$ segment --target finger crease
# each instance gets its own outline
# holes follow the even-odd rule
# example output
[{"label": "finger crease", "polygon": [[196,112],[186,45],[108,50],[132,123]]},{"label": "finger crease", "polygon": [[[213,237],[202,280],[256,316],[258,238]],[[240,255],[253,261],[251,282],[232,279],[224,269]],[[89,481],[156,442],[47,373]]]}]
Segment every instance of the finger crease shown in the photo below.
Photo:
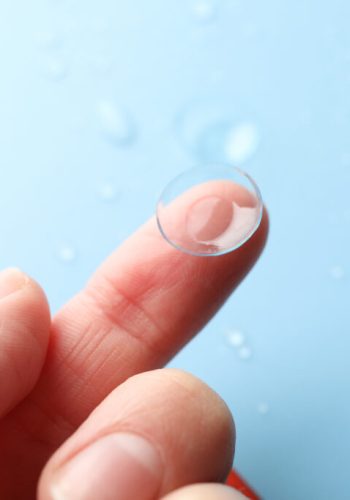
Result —
[{"label": "finger crease", "polygon": [[[107,286],[86,288],[86,297],[92,301],[102,315],[113,325],[118,327],[150,349],[154,353],[164,356],[165,350],[160,347],[162,343],[157,341],[162,339],[165,333],[161,327],[139,302],[132,299],[124,291],[108,278],[104,277]],[[114,297],[112,301],[110,299],[111,295]]]}]

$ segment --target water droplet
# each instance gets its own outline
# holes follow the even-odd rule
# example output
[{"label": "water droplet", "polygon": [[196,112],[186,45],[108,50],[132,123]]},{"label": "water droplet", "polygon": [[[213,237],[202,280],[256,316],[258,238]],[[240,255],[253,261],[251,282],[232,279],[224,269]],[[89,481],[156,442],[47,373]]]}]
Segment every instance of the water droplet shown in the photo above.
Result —
[{"label": "water droplet", "polygon": [[98,194],[100,198],[104,201],[109,202],[115,200],[119,193],[118,192],[115,186],[111,183],[106,182],[99,185],[98,190]]},{"label": "water droplet", "polygon": [[336,280],[340,280],[340,279],[344,278],[345,274],[345,270],[342,266],[338,265],[334,265],[330,268],[329,272],[331,277]]},{"label": "water droplet", "polygon": [[251,358],[252,354],[252,353],[251,349],[247,346],[243,346],[239,348],[238,353],[239,358],[243,360],[247,360]]},{"label": "water droplet", "polygon": [[69,263],[73,262],[76,258],[77,254],[75,248],[70,245],[66,244],[62,244],[64,245],[61,245],[58,251],[58,256],[61,261],[65,263]]},{"label": "water droplet", "polygon": [[213,104],[209,104],[198,103],[190,106],[183,113],[179,115],[175,123],[176,132],[183,146],[189,151],[201,162],[219,162],[240,165],[247,161],[253,156],[257,149],[259,144],[259,133],[256,125],[249,121],[239,121],[234,119],[228,112]]},{"label": "water droplet", "polygon": [[214,20],[217,12],[217,5],[213,1],[205,0],[198,0],[194,2],[192,9],[194,17],[197,21],[202,23],[206,23],[210,22]]},{"label": "water droplet", "polygon": [[258,414],[265,415],[269,412],[270,408],[268,404],[269,403],[264,402],[260,402],[257,407]]},{"label": "water droplet", "polygon": [[129,113],[123,108],[118,106],[111,101],[101,100],[98,104],[97,111],[102,131],[107,140],[117,146],[125,146],[131,144],[134,140],[136,135],[136,131],[134,123]]},{"label": "water droplet", "polygon": [[67,64],[61,59],[57,58],[53,58],[48,61],[47,68],[46,72],[49,79],[53,81],[58,82],[64,79],[68,74],[68,69]]},{"label": "water droplet", "polygon": [[229,161],[235,164],[241,164],[248,160],[253,155],[257,148],[259,142],[258,133],[255,125],[251,123],[244,123],[229,130],[226,141],[226,156]]},{"label": "water droplet", "polygon": [[229,344],[234,347],[236,348],[240,347],[244,344],[245,340],[244,334],[241,331],[237,330],[231,330],[226,333],[226,338]]}]

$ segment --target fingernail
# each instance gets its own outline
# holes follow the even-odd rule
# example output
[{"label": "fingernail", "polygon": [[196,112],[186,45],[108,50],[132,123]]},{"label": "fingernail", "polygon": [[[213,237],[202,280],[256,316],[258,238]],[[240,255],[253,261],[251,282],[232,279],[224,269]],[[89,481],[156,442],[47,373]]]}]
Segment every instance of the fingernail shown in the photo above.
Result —
[{"label": "fingernail", "polygon": [[233,216],[233,206],[232,202],[217,196],[208,196],[202,198],[194,203],[190,208],[187,218],[187,229],[190,235],[197,241],[209,241],[218,237],[225,232],[232,220]]},{"label": "fingernail", "polygon": [[0,272],[0,300],[16,292],[22,288],[28,282],[28,278],[20,269],[14,268],[10,268]]},{"label": "fingernail", "polygon": [[118,500],[152,498],[156,497],[161,482],[163,467],[159,454],[151,444],[140,436],[124,433],[106,435],[82,451],[61,468],[55,475],[51,484],[51,500],[103,500],[112,498]]}]

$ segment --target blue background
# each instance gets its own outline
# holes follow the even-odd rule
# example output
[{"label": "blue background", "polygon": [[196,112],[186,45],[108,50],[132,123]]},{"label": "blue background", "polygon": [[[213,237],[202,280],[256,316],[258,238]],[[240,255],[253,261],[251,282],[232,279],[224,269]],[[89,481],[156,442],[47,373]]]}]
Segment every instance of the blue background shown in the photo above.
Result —
[{"label": "blue background", "polygon": [[[221,130],[215,121],[221,111],[236,126],[243,122],[254,124],[260,145],[245,158],[244,166],[258,182],[271,215],[271,233],[266,251],[254,271],[209,325],[172,363],[201,376],[224,397],[233,411],[238,429],[236,467],[267,500],[349,499],[350,404],[349,399],[349,309],[350,145],[349,140],[350,40],[348,0],[306,0],[302,2],[269,0],[227,0],[199,3],[182,0],[87,1],[79,0],[10,0],[0,6],[0,189],[1,267],[17,265],[33,275],[47,290],[53,312],[81,287],[101,260],[153,212],[159,191],[174,176],[191,165],[222,155]],[[193,115],[195,133],[213,117],[213,148],[208,151],[182,138],[178,117],[186,116],[199,106],[202,112]],[[253,356],[244,361],[226,339],[227,329],[242,330]],[[108,102],[113,118],[101,114],[101,101]],[[258,411],[263,402],[266,412]]]}]

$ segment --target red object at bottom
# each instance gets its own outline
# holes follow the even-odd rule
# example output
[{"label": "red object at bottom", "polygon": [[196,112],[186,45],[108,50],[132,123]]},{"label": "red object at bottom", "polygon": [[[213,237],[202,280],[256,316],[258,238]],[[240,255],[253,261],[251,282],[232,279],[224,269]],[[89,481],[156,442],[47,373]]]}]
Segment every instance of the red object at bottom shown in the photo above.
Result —
[{"label": "red object at bottom", "polygon": [[260,498],[252,489],[235,470],[232,470],[229,475],[227,479],[226,484],[234,488],[238,491],[245,495],[248,498],[252,500],[261,500]]}]

